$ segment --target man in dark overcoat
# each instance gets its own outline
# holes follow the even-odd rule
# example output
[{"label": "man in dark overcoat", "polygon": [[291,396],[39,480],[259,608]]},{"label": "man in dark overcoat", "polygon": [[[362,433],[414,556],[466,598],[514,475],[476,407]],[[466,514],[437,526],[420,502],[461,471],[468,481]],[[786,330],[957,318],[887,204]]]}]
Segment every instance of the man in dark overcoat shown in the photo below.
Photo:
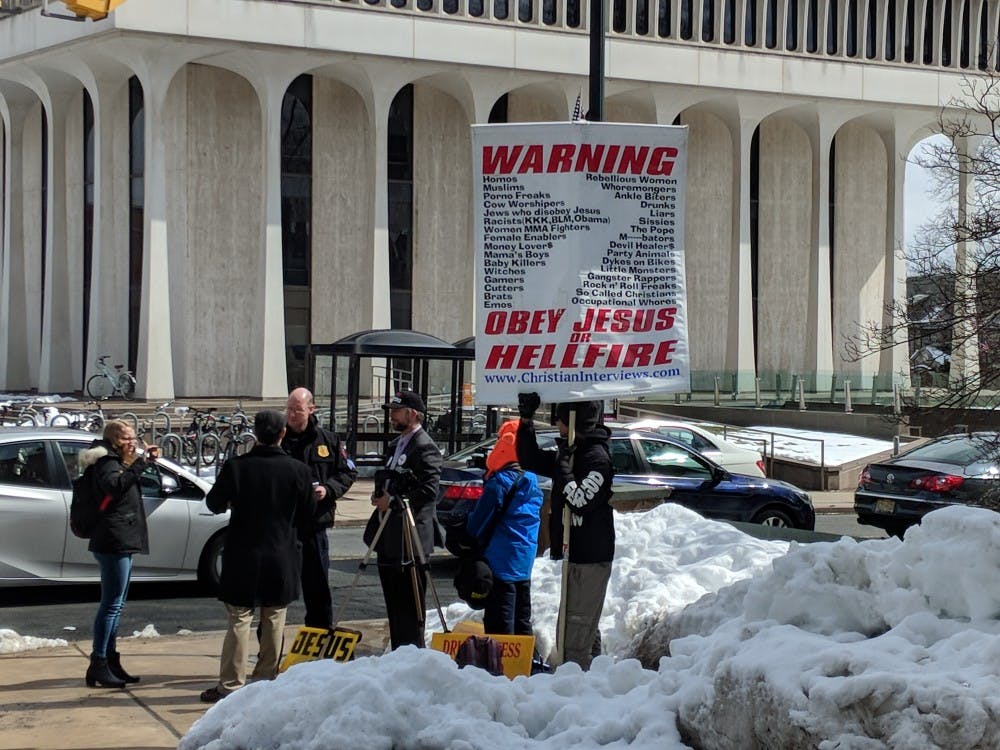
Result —
[{"label": "man in dark overcoat", "polygon": [[391,426],[401,435],[388,445],[385,461],[390,479],[387,484],[376,488],[371,501],[375,508],[364,533],[365,542],[370,545],[382,520],[388,518],[376,548],[380,580],[386,605],[392,649],[409,644],[423,647],[426,585],[426,571],[420,565],[414,539],[408,546],[406,539],[409,529],[400,500],[408,499],[415,522],[416,533],[425,560],[433,550],[435,516],[442,457],[437,445],[422,427],[422,418],[426,408],[420,396],[413,391],[401,391],[387,405]]},{"label": "man in dark overcoat", "polygon": [[278,411],[264,410],[256,414],[254,427],[259,444],[247,455],[233,458],[224,465],[207,499],[207,505],[214,513],[231,512],[222,562],[220,598],[226,606],[228,625],[222,648],[219,683],[200,694],[203,702],[214,702],[245,685],[249,635],[255,608],[261,609],[261,634],[259,655],[250,680],[273,679],[278,671],[282,637],[288,604],[299,597],[301,556],[298,529],[311,523],[316,508],[309,468],[280,449],[280,442],[285,433],[285,416]]}]

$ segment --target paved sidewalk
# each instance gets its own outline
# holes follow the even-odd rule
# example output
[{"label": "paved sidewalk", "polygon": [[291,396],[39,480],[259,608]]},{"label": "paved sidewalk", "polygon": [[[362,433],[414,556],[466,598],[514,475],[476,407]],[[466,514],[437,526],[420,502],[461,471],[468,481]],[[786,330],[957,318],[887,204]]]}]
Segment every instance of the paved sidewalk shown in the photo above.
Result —
[{"label": "paved sidewalk", "polygon": [[[0,656],[0,750],[95,750],[99,749],[144,750],[171,749],[210,706],[199,701],[199,693],[217,681],[223,631],[118,641],[126,668],[143,679],[126,690],[88,689],[83,681],[89,660],[89,642]],[[388,632],[383,620],[344,622],[344,626],[362,630],[363,636],[356,653],[361,656],[384,652]],[[298,626],[286,628],[286,644],[292,641]]]}]

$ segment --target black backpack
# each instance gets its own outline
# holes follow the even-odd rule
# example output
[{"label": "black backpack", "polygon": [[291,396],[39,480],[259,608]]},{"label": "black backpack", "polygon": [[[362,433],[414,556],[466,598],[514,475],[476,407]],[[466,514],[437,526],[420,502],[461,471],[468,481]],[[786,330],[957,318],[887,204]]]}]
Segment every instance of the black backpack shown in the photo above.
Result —
[{"label": "black backpack", "polygon": [[95,531],[99,521],[101,513],[105,511],[113,496],[109,494],[100,499],[97,495],[94,478],[94,465],[89,465],[80,476],[73,481],[72,490],[72,499],[70,509],[70,529],[75,536],[85,539],[89,539]]},{"label": "black backpack", "polygon": [[481,668],[496,676],[503,675],[502,657],[503,653],[502,645],[496,640],[488,636],[471,635],[460,645],[456,655],[455,660],[460,668],[470,666]]}]

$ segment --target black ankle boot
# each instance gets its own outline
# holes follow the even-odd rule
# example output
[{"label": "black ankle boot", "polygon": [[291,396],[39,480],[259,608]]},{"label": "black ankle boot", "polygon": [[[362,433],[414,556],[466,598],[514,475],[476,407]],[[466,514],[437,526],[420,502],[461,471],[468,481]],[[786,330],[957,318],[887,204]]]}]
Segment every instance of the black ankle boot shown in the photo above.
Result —
[{"label": "black ankle boot", "polygon": [[99,657],[92,653],[90,659],[90,664],[85,677],[86,685],[90,687],[125,688],[125,682],[116,676],[110,671],[107,658]]},{"label": "black ankle boot", "polygon": [[121,657],[120,653],[115,651],[108,654],[107,661],[109,669],[112,675],[126,683],[134,684],[140,682],[140,677],[130,675],[123,667],[121,663]]}]

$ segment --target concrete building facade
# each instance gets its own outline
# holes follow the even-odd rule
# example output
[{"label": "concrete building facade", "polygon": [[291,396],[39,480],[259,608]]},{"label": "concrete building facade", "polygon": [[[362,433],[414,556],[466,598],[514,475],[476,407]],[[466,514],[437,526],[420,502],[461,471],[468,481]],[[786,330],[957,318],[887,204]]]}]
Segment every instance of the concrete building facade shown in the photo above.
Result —
[{"label": "concrete building facade", "polygon": [[[587,96],[588,2],[561,0],[130,0],[102,21],[80,23],[44,16],[34,0],[16,0],[20,10],[0,17],[0,131],[2,135],[2,263],[0,267],[0,390],[79,391],[102,353],[135,369],[140,398],[229,395],[278,396],[300,382],[302,347],[372,328],[413,328],[453,342],[472,334],[474,301],[470,127],[471,123],[568,120],[578,93]],[[819,390],[841,375],[866,386],[909,376],[904,345],[856,362],[843,360],[843,343],[860,321],[881,320],[885,303],[906,291],[902,260],[904,165],[912,145],[933,132],[941,106],[958,93],[963,74],[997,66],[997,0],[609,0],[606,42],[606,120],[685,125],[689,128],[686,258],[691,364],[696,389],[711,388],[714,378],[741,390],[794,373]]]}]

